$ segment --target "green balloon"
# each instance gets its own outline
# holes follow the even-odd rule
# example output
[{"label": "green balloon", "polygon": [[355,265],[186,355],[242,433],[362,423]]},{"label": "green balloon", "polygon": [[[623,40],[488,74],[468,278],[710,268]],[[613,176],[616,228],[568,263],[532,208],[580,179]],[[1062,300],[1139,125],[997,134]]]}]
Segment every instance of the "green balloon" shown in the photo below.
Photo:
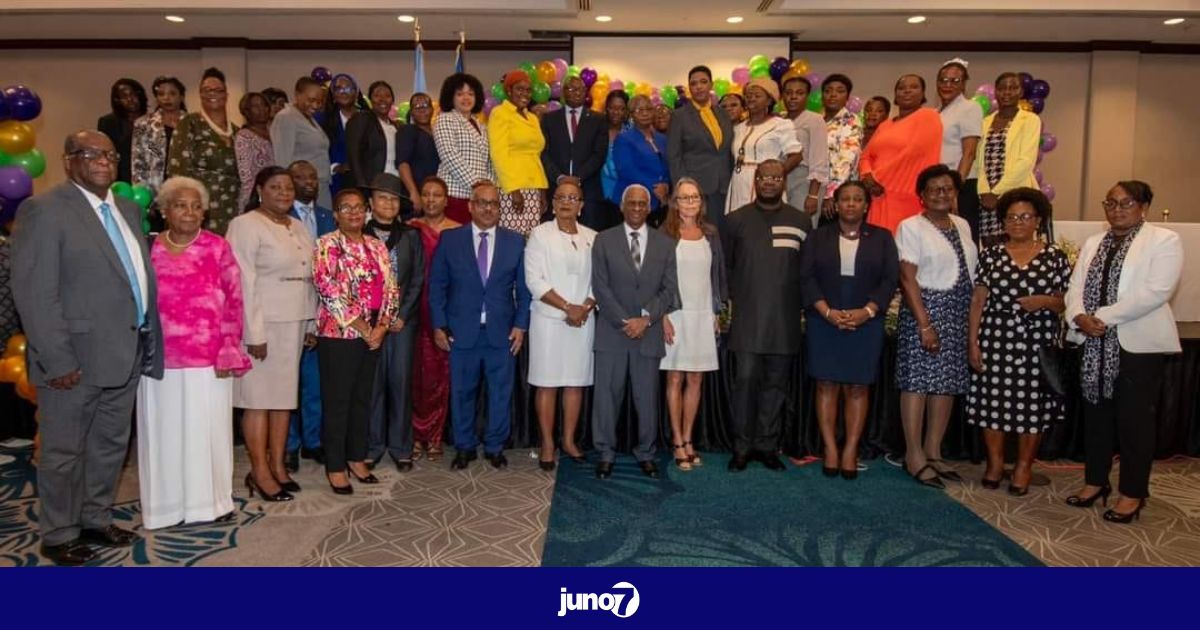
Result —
[{"label": "green balloon", "polygon": [[518,68],[526,73],[529,77],[533,78],[537,76],[536,73],[536,66],[532,62],[526,61],[519,64]]},{"label": "green balloon", "polygon": [[120,196],[129,199],[133,200],[133,187],[128,182],[118,181],[112,184],[110,188],[114,195]]},{"label": "green balloon", "polygon": [[7,166],[12,164],[12,156],[6,152],[0,149],[0,167]]},{"label": "green balloon", "polygon": [[132,186],[132,198],[144,212],[149,207],[153,199],[153,194],[150,188],[143,185]]},{"label": "green balloon", "polygon": [[770,60],[767,56],[759,54],[751,57],[746,65],[751,69],[757,65],[761,65],[765,66],[769,68]]},{"label": "green balloon", "polygon": [[626,94],[630,97],[634,96],[634,91],[638,83],[634,81],[627,81],[624,86],[624,90]]},{"label": "green balloon", "polygon": [[532,98],[535,103],[542,104],[547,103],[550,99],[551,91],[550,87],[546,83],[539,81],[532,83]]},{"label": "green balloon", "polygon": [[576,65],[569,65],[566,73],[568,77],[579,77],[581,72],[581,68]]},{"label": "green balloon", "polygon": [[397,106],[397,116],[398,120],[402,122],[407,120],[408,115],[411,110],[411,104],[407,102],[403,102]]},{"label": "green balloon", "polygon": [[503,82],[496,82],[491,87],[491,93],[492,97],[501,102],[506,99],[506,94],[504,88]]},{"label": "green balloon", "polygon": [[660,95],[662,102],[670,108],[675,108],[678,101],[678,93],[676,89],[673,85],[667,84],[660,89]]},{"label": "green balloon", "polygon": [[45,172],[46,164],[45,157],[39,149],[35,148],[25,153],[10,157],[8,162],[12,165],[20,166],[28,173],[31,178],[35,178],[39,177]]},{"label": "green balloon", "polygon": [[983,114],[985,116],[990,113],[991,105],[990,100],[987,94],[981,94],[983,93],[974,95],[972,100],[980,106]]},{"label": "green balloon", "polygon": [[718,99],[722,98],[728,93],[731,86],[729,79],[719,78],[714,81],[713,86],[713,91]]},{"label": "green balloon", "polygon": [[820,92],[814,91],[810,93],[807,101],[806,108],[810,111],[818,113],[823,113],[824,109],[822,95]]},{"label": "green balloon", "polygon": [[757,66],[750,69],[750,75],[752,79],[757,79],[770,78],[770,72],[768,66]]}]

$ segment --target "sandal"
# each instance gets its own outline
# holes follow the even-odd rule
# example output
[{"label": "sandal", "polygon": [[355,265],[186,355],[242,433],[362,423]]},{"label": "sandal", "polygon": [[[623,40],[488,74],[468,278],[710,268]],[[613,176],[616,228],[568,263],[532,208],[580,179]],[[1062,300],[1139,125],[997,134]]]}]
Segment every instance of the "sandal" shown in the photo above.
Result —
[{"label": "sandal", "polygon": [[443,449],[440,440],[430,445],[426,453],[428,460],[432,462],[436,462],[441,460],[443,453]]},{"label": "sandal", "polygon": [[689,471],[693,468],[691,458],[687,455],[683,445],[681,444],[674,444],[673,447],[676,451],[685,451],[685,457],[681,458],[675,456],[674,460],[676,467],[682,471]]},{"label": "sandal", "polygon": [[[925,486],[945,490],[945,485],[939,477],[938,470],[928,463],[915,473],[911,475],[917,482]],[[933,472],[933,476],[922,479],[921,475],[927,470]]]},{"label": "sandal", "polygon": [[414,442],[411,458],[413,462],[420,460],[424,456],[425,450],[424,445],[420,442]]},{"label": "sandal", "polygon": [[[694,448],[692,453],[688,453],[687,456],[690,462],[694,466],[702,466],[703,462],[699,454],[694,451]],[[683,442],[681,449],[684,448],[686,453],[688,447],[691,447],[693,443],[690,441]]]},{"label": "sandal", "polygon": [[941,465],[945,463],[939,459],[927,459],[927,466],[933,469],[937,476],[948,481],[961,482],[963,481],[962,477],[956,472],[952,470],[944,471],[933,464]]}]

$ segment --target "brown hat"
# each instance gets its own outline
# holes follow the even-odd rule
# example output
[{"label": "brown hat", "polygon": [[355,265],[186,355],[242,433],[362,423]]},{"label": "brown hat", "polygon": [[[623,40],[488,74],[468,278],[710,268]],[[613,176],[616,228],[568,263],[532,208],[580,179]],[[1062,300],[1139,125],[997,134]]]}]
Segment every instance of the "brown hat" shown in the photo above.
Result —
[{"label": "brown hat", "polygon": [[389,173],[383,172],[375,176],[367,189],[371,191],[378,191],[395,195],[403,199],[407,199],[409,195],[401,179],[397,176]]},{"label": "brown hat", "polygon": [[776,102],[780,100],[780,94],[779,87],[773,79],[767,78],[760,78],[756,79],[753,79],[746,84],[746,87],[756,86],[762,89]]}]

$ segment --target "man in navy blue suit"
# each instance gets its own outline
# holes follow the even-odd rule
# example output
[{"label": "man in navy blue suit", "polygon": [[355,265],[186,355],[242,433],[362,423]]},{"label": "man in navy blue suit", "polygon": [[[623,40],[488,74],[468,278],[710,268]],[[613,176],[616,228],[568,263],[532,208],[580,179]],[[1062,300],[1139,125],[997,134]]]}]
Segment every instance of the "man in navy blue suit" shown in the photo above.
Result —
[{"label": "man in navy blue suit", "polygon": [[[297,472],[300,456],[324,464],[321,440],[322,414],[320,392],[320,378],[316,350],[316,337],[310,334],[306,336],[305,347],[301,354],[300,371],[300,398],[298,411],[292,414],[286,446],[285,465],[290,472]],[[331,210],[321,207],[317,201],[320,183],[316,169],[309,161],[299,160],[289,165],[288,169],[293,179],[296,197],[290,214],[306,226],[314,240],[336,229],[336,224]]]},{"label": "man in navy blue suit", "polygon": [[451,466],[455,470],[465,469],[477,456],[476,450],[480,441],[475,428],[475,405],[481,374],[485,374],[488,387],[488,418],[484,441],[485,456],[497,470],[508,465],[502,449],[509,436],[515,357],[520,350],[529,324],[531,296],[525,282],[524,259],[524,239],[517,233],[498,227],[500,201],[498,188],[490,181],[480,181],[474,185],[469,202],[472,220],[469,225],[444,232],[433,259],[429,288],[429,301],[436,345],[450,353],[451,383],[451,412],[456,454]]}]

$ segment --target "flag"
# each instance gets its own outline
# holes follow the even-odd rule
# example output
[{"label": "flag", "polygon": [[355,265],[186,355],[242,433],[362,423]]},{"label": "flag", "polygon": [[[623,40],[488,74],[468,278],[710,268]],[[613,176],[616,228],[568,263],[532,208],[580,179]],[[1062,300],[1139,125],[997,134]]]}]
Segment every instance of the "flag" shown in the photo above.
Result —
[{"label": "flag", "polygon": [[418,42],[415,49],[415,69],[413,93],[422,92],[426,92],[426,83],[424,63],[424,53],[423,46]]},{"label": "flag", "polygon": [[461,42],[456,48],[456,53],[454,67],[454,73],[465,73],[465,42]]}]

